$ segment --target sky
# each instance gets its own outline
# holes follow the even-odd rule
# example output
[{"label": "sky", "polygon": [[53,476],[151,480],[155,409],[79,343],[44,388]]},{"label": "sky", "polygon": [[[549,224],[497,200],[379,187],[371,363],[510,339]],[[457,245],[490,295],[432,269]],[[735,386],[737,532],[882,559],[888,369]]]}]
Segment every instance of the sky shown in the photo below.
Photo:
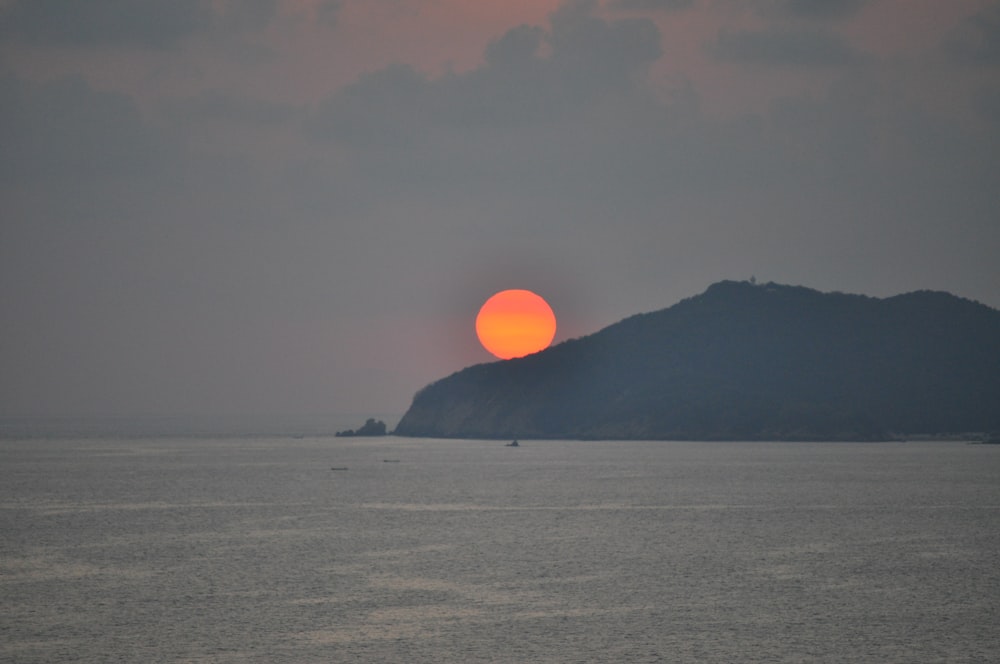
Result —
[{"label": "sky", "polygon": [[1000,308],[1000,2],[981,0],[27,0],[0,0],[0,416],[67,416],[403,413],[417,389],[466,366],[494,359],[477,342],[473,325],[479,306],[497,290],[524,287],[548,299],[558,318],[556,342],[592,333],[632,314],[666,308],[722,279],[767,281],[882,297],[922,289],[943,290]]}]

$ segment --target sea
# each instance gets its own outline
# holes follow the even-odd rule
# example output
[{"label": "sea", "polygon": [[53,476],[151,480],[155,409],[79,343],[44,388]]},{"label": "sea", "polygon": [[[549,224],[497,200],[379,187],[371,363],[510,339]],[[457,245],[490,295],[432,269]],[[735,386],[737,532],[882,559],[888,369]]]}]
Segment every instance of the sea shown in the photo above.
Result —
[{"label": "sea", "polygon": [[1000,446],[928,441],[884,443],[523,441],[514,449],[503,441],[335,437],[327,435],[70,435],[65,431],[53,436],[9,434],[0,443],[0,662],[428,662],[1000,662]]}]

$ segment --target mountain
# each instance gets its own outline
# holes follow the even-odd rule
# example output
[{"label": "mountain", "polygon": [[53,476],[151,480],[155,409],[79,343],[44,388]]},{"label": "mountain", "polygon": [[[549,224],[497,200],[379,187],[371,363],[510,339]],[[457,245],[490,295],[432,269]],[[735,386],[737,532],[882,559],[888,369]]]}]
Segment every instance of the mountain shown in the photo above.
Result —
[{"label": "mountain", "polygon": [[819,292],[805,287],[724,281],[667,309],[633,316],[588,336],[568,341],[527,357],[472,366],[420,389],[395,431],[396,435],[433,437],[736,440],[881,440],[909,434],[1000,431],[1000,311],[942,292],[920,291],[882,299],[859,295]]}]

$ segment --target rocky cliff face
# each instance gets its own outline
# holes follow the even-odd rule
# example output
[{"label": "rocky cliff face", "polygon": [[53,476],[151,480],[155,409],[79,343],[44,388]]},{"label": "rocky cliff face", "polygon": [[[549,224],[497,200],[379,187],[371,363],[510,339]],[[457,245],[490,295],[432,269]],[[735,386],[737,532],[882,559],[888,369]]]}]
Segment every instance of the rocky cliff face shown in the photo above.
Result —
[{"label": "rocky cliff face", "polygon": [[902,434],[1000,430],[1000,311],[944,293],[924,291],[882,299],[770,284],[719,282],[702,294],[660,311],[634,316],[589,336],[568,341],[529,357],[469,367],[420,390],[394,432],[398,435],[491,438],[598,438],[722,440],[758,439],[877,440]]}]

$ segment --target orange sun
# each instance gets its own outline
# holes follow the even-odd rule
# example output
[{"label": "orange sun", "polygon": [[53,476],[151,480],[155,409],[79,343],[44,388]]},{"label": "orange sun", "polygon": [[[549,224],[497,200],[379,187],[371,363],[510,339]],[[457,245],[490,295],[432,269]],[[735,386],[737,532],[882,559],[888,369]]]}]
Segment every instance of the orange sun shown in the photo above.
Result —
[{"label": "orange sun", "polygon": [[543,350],[550,345],[556,330],[556,318],[551,308],[543,298],[531,291],[514,289],[498,292],[484,303],[476,317],[476,332],[481,343],[487,351],[502,359],[520,357]]}]

